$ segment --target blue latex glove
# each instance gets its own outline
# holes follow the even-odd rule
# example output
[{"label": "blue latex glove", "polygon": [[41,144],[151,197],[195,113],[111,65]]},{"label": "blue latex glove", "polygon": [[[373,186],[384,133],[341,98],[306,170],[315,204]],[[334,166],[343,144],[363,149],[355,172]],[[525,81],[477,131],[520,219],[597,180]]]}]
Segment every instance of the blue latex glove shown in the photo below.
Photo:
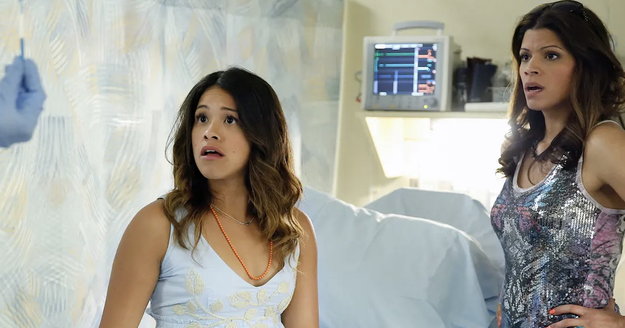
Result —
[{"label": "blue latex glove", "polygon": [[12,144],[29,141],[37,124],[46,96],[43,90],[37,68],[34,62],[29,59],[22,59],[17,57],[12,64],[6,67],[6,75],[0,82],[0,147],[9,148]]}]

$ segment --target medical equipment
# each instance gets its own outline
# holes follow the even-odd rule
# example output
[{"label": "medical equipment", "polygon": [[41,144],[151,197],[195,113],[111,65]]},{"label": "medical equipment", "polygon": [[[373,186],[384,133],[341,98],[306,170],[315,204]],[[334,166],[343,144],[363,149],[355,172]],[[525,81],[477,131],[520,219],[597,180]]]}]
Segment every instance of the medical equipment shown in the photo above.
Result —
[{"label": "medical equipment", "polygon": [[20,40],[21,59],[24,60],[24,17],[23,6],[24,8],[23,1],[25,0],[18,0],[20,8],[19,23],[19,27],[18,31]]},{"label": "medical equipment", "polygon": [[[362,105],[365,110],[388,111],[451,111],[452,79],[454,68],[460,65],[460,49],[453,41],[451,36],[443,35],[444,23],[428,21],[409,21],[394,24],[392,36],[368,36],[364,38],[363,46]],[[438,35],[411,35],[397,36],[397,31],[412,28],[438,29]]]}]

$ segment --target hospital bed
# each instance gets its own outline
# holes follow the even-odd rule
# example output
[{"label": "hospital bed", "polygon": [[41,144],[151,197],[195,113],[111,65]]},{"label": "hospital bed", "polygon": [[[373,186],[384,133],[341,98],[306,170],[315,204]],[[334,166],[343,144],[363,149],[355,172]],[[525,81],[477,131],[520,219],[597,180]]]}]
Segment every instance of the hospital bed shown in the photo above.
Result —
[{"label": "hospital bed", "polygon": [[[354,206],[312,189],[305,188],[304,196],[298,207],[311,218],[315,229],[318,247],[318,269],[320,320],[321,328],[442,327],[485,328],[493,323],[499,294],[503,280],[501,249],[497,250],[487,230],[482,231],[482,221],[488,218],[484,208],[466,198],[453,194],[430,195],[413,190],[395,192],[363,208]],[[412,217],[397,213],[416,214]]]},{"label": "hospital bed", "polygon": [[384,214],[397,214],[414,217],[423,218],[450,225],[468,234],[477,240],[486,254],[497,267],[504,273],[504,255],[502,247],[498,238],[492,229],[489,212],[480,202],[463,193],[433,191],[414,188],[400,188],[364,206],[367,208]]}]

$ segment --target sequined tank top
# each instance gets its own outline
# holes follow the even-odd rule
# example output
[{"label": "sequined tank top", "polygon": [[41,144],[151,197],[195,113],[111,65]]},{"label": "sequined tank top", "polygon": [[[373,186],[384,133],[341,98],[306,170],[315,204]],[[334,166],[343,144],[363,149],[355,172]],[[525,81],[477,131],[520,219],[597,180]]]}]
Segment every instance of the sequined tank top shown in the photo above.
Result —
[{"label": "sequined tank top", "polygon": [[491,223],[504,249],[506,269],[504,284],[501,297],[501,313],[499,327],[530,328],[538,327],[543,328],[563,319],[577,317],[573,315],[554,316],[547,313],[554,307],[567,304],[574,304],[592,308],[604,308],[612,297],[616,270],[621,254],[625,223],[625,211],[605,208],[592,198],[584,187],[581,180],[582,156],[574,170],[564,170],[561,165],[555,165],[541,182],[530,188],[522,189],[517,185],[519,169],[523,161],[521,157],[514,176],[507,179],[499,196],[496,200],[491,213]]}]

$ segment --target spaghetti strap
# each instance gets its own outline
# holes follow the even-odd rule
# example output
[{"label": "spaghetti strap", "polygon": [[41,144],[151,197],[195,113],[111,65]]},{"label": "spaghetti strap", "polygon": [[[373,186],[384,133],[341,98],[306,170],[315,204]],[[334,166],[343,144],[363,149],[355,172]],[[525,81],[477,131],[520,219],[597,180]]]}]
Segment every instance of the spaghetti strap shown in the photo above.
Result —
[{"label": "spaghetti strap", "polygon": [[604,120],[599,122],[594,126],[593,126],[591,130],[595,128],[600,125],[604,124],[605,123],[613,123],[617,125],[622,128],[624,128],[619,123],[613,120]]}]

